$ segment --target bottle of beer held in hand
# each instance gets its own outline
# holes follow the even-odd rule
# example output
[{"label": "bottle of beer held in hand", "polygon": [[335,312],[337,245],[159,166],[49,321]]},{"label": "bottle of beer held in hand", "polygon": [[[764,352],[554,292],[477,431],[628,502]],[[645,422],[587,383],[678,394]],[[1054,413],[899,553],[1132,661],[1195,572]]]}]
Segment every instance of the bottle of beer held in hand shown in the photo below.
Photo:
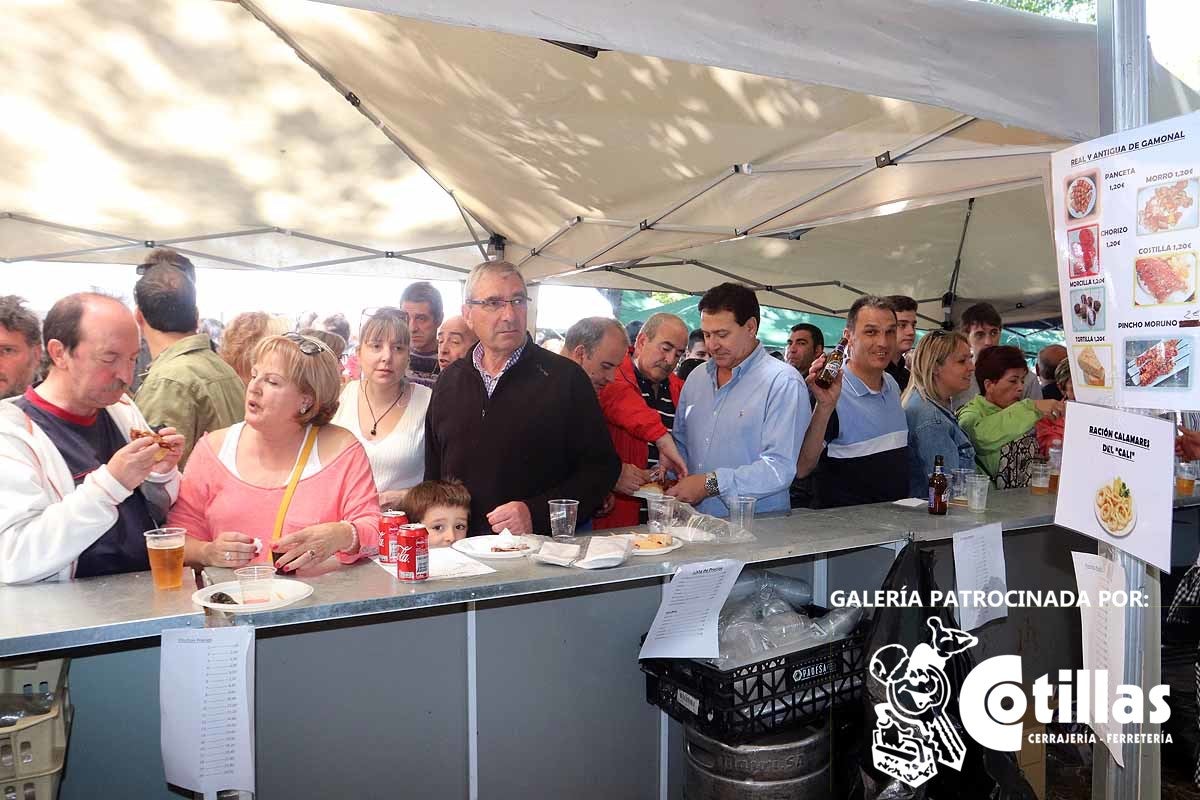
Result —
[{"label": "bottle of beer held in hand", "polygon": [[843,337],[827,358],[821,370],[815,378],[815,383],[823,389],[828,389],[842,370],[847,344],[847,339]]},{"label": "bottle of beer held in hand", "polygon": [[936,455],[935,460],[934,471],[928,482],[928,513],[932,515],[946,515],[948,510],[949,481],[944,473],[944,460],[942,455]]}]

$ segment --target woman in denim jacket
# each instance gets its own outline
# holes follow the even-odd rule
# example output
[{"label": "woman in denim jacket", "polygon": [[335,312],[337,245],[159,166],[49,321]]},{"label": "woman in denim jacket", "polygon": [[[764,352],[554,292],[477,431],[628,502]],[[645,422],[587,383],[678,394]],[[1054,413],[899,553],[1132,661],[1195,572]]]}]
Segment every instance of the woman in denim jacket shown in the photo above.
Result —
[{"label": "woman in denim jacket", "polygon": [[935,456],[942,455],[946,474],[951,475],[954,469],[975,469],[975,449],[951,411],[951,398],[969,387],[975,371],[969,342],[962,333],[937,329],[926,334],[915,349],[911,367],[911,378],[902,398],[909,429],[908,439],[910,456],[910,488],[912,497],[924,497],[927,493],[929,476],[933,473]]}]

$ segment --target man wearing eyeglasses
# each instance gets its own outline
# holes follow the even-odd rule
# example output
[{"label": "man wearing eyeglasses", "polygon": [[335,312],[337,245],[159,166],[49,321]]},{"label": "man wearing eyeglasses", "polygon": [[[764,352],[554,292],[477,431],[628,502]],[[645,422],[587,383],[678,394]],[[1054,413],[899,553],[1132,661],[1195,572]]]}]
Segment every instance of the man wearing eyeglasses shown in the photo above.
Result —
[{"label": "man wearing eyeglasses", "polygon": [[503,261],[478,264],[467,277],[463,315],[479,342],[468,356],[449,365],[436,382],[426,419],[426,479],[459,478],[471,493],[470,534],[476,535],[510,530],[513,534],[550,533],[548,502],[553,499],[578,500],[580,521],[592,517],[619,476],[620,466],[593,388],[586,375],[572,362],[535,345],[527,332],[528,292],[517,267]]}]

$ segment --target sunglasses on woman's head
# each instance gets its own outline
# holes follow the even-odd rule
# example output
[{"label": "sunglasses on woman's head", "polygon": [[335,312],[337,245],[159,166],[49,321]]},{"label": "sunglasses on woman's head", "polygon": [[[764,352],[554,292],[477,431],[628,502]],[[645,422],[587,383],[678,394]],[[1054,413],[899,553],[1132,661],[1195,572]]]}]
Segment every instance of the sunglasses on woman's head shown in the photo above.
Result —
[{"label": "sunglasses on woman's head", "polygon": [[282,333],[283,338],[297,345],[302,354],[310,356],[315,355],[323,350],[332,354],[331,350],[327,345],[320,341],[294,332]]}]

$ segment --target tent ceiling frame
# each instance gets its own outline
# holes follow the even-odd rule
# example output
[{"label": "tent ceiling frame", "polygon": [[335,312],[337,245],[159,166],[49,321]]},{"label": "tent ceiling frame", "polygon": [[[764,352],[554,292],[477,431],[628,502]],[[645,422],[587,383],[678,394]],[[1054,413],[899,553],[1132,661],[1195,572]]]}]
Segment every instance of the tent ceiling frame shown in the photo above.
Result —
[{"label": "tent ceiling frame", "polygon": [[470,234],[484,261],[488,260],[486,249],[482,242],[481,238],[476,234],[474,227],[461,203],[459,202],[455,192],[451,191],[449,194],[454,201],[455,205],[459,212],[469,233]]},{"label": "tent ceiling frame", "polygon": [[[0,219],[10,219],[27,224],[49,229],[113,240],[114,244],[49,253],[37,253],[12,257],[0,257],[0,263],[15,263],[27,261],[59,261],[76,257],[130,249],[148,249],[160,246],[171,246],[183,255],[214,261],[252,270],[275,272],[292,272],[377,259],[392,258],[462,274],[470,271],[465,268],[412,256],[420,254],[445,251],[475,246],[475,242],[463,241],[391,251],[378,249],[294,230],[271,226],[263,226],[233,231],[175,237],[164,239],[135,238],[123,235],[66,225],[14,212],[0,212]],[[268,234],[279,234],[356,251],[362,255],[276,267],[177,246],[183,244]]]},{"label": "tent ceiling frame", "polygon": [[511,242],[524,249],[528,249],[529,253],[520,260],[516,265],[518,269],[531,259],[540,255],[546,258],[553,258],[542,253],[543,250],[551,245],[561,237],[577,225],[582,223],[583,218],[580,216],[576,216],[563,223],[557,230],[535,247],[527,247],[515,242]]}]

